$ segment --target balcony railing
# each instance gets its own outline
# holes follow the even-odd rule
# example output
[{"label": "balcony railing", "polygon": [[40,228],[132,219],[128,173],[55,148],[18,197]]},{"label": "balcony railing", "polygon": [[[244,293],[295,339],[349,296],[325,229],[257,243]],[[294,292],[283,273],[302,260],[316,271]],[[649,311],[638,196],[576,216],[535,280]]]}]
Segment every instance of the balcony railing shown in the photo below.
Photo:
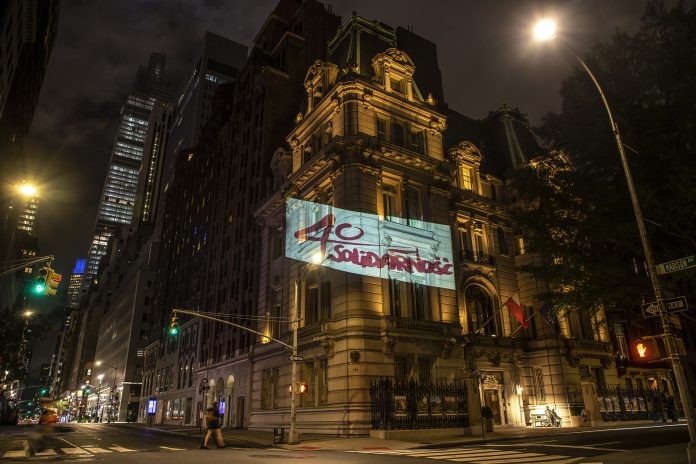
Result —
[{"label": "balcony railing", "polygon": [[470,250],[460,250],[460,256],[464,261],[471,262],[493,266],[495,263],[493,256],[483,252]]}]

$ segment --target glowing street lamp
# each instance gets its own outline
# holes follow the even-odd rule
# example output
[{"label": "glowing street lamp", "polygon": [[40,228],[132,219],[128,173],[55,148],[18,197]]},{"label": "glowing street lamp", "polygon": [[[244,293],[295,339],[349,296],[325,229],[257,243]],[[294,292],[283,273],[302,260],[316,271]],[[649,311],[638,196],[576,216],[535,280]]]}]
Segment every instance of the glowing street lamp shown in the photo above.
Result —
[{"label": "glowing street lamp", "polygon": [[557,39],[571,52],[580,63],[593,82],[600,95],[606,110],[619,153],[637,224],[658,309],[665,340],[665,344],[681,399],[690,436],[690,442],[687,446],[689,463],[696,464],[696,426],[693,416],[693,407],[685,371],[680,359],[668,313],[666,309],[662,287],[657,275],[654,257],[648,238],[645,224],[630,169],[624,149],[619,130],[603,90],[594,74],[585,62],[566,41],[557,36],[555,22],[551,19],[545,19],[538,22],[534,28],[534,37],[536,41],[547,41]]},{"label": "glowing street lamp", "polygon": [[102,361],[96,361],[95,364],[97,367],[103,365],[110,368],[115,370],[114,371],[113,384],[111,388],[111,396],[110,400],[111,410],[108,416],[107,420],[110,424],[113,413],[114,406],[113,403],[113,398],[116,388],[117,373],[118,367],[109,364]]}]

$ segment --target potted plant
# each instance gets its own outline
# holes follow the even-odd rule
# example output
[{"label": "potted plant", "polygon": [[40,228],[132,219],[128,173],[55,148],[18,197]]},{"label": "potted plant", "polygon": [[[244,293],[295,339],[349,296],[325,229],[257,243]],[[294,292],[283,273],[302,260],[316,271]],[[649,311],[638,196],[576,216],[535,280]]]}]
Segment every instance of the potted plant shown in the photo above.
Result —
[{"label": "potted plant", "polygon": [[493,413],[492,409],[488,406],[483,406],[481,410],[482,421],[483,421],[485,432],[494,432],[494,426]]},{"label": "potted plant", "polygon": [[569,409],[570,413],[570,427],[578,427],[583,425],[583,420],[582,415],[583,409],[583,405],[573,404],[575,405],[570,405]]}]

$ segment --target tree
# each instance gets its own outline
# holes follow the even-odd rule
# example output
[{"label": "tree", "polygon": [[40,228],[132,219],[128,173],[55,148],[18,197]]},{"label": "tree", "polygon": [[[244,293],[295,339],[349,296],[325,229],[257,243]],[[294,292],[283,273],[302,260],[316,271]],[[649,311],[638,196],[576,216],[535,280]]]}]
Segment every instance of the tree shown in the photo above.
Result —
[{"label": "tree", "polygon": [[[654,297],[645,268],[641,244],[616,146],[607,116],[597,91],[586,72],[578,66],[562,85],[562,113],[547,115],[537,133],[555,150],[537,159],[513,175],[513,185],[521,202],[514,215],[530,250],[547,258],[541,263],[524,269],[550,283],[550,298],[556,306],[592,311],[602,305],[608,308],[638,307],[642,299],[653,301]],[[661,1],[651,1],[647,6],[638,32],[633,35],[617,31],[610,42],[598,45],[584,58],[601,83],[621,131],[657,263],[694,254],[693,225],[696,221],[696,155],[696,8],[686,9],[682,1],[669,10]],[[694,294],[692,271],[662,277],[667,293]]]}]

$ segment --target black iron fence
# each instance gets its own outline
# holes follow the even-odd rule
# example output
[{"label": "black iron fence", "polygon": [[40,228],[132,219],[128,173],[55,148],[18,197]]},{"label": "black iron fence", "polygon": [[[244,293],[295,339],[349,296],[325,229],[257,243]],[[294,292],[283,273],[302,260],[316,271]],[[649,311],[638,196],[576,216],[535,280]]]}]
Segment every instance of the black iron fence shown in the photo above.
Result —
[{"label": "black iron fence", "polygon": [[395,383],[392,379],[382,378],[372,383],[370,390],[373,429],[397,430],[402,429],[452,428],[469,426],[467,391],[466,385],[462,382],[435,384],[418,384],[413,381],[406,383]]},{"label": "black iron fence", "polygon": [[649,419],[654,420],[674,420],[681,415],[681,411],[677,409],[674,398],[666,393],[656,389],[633,389],[617,386],[609,386],[598,389],[598,396],[601,416],[604,421],[617,421]]}]

